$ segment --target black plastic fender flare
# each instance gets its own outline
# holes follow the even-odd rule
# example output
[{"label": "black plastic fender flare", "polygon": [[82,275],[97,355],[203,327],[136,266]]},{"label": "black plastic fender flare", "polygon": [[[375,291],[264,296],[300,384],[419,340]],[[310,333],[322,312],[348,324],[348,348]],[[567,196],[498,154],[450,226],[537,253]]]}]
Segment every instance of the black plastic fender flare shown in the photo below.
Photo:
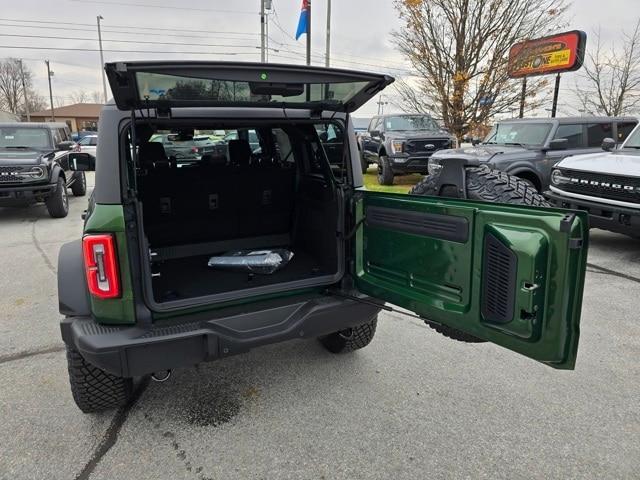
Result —
[{"label": "black plastic fender flare", "polygon": [[81,240],[74,240],[74,241],[66,243],[61,247],[58,258],[58,267],[57,271],[59,312],[66,316],[90,316],[91,312],[82,252],[82,244]]}]

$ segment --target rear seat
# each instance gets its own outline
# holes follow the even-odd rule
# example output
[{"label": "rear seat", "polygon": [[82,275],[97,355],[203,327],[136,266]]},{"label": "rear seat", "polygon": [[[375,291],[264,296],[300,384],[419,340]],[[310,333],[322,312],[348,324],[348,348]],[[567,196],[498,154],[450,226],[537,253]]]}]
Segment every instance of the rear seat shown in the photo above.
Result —
[{"label": "rear seat", "polygon": [[162,168],[164,152],[156,147],[140,149],[140,165],[147,165],[150,169],[144,180],[141,195],[145,219],[145,231],[152,247],[233,239],[284,233],[291,229],[294,205],[294,184],[295,170],[283,168],[267,163],[251,165],[251,146],[244,140],[231,140],[229,144],[229,164],[222,158],[204,156],[197,167],[174,168],[170,169]]}]

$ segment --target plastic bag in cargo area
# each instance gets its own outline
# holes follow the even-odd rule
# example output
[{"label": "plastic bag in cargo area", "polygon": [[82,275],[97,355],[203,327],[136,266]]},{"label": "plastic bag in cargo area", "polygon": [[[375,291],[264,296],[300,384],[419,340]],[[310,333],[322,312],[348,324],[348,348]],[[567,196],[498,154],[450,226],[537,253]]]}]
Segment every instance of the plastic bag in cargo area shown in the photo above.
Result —
[{"label": "plastic bag in cargo area", "polygon": [[285,249],[270,249],[268,250],[246,250],[230,251],[218,256],[214,256],[209,259],[208,266],[213,268],[234,271],[258,273],[259,274],[271,274],[287,265],[289,261],[293,258],[294,253]]}]

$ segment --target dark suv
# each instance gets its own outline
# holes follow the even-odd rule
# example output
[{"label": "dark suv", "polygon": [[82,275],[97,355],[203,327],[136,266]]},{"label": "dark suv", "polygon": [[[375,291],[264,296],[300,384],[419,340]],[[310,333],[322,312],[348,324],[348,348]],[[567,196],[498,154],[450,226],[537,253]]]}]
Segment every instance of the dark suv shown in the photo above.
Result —
[{"label": "dark suv", "polygon": [[471,147],[441,151],[434,154],[429,162],[429,174],[436,174],[443,162],[450,158],[464,158],[478,161],[483,164],[518,177],[528,183],[539,192],[546,190],[550,183],[550,177],[553,166],[567,156],[599,152],[604,138],[613,138],[621,144],[638,123],[637,118],[627,117],[568,117],[566,118],[547,118],[513,119],[497,122],[481,144]]},{"label": "dark suv", "polygon": [[[254,347],[292,339],[317,338],[332,353],[347,353],[366,346],[374,336],[379,311],[402,307],[444,335],[463,341],[490,341],[556,368],[572,369],[575,365],[586,258],[587,225],[585,213],[533,206],[540,196],[510,196],[513,205],[365,191],[351,113],[394,80],[384,75],[323,68],[266,64],[187,62],[131,62],[105,65],[115,102],[105,105],[101,112],[95,189],[90,201],[81,238],[63,246],[59,254],[58,287],[62,337],[67,347],[71,389],[77,405],[87,413],[125,403],[132,395],[133,378],[149,375],[165,379],[169,370],[246,352]],[[225,153],[180,166],[168,162],[162,144],[148,141],[158,130],[235,130]],[[342,165],[330,163],[318,124],[332,125],[342,136]],[[78,171],[92,169],[93,156],[74,152],[69,164]],[[485,187],[494,192],[503,184],[480,169],[472,169],[466,177],[482,173]],[[255,130],[260,147],[251,149],[249,131]],[[514,191],[525,186],[513,177]]]},{"label": "dark suv", "polygon": [[84,172],[74,172],[70,170],[68,159],[69,152],[76,144],[70,140],[70,131],[65,123],[0,123],[0,207],[26,205],[37,202],[44,202],[50,215],[55,218],[67,216],[68,208],[67,187],[76,196],[84,196],[86,191],[86,180]]},{"label": "dark suv", "polygon": [[453,148],[457,145],[456,138],[441,128],[433,118],[424,114],[394,114],[373,117],[366,133],[359,135],[358,139],[361,153],[362,170],[364,174],[371,163],[377,164],[378,174],[378,182],[382,185],[393,185],[394,176],[412,173],[428,174],[428,160],[437,150]]}]

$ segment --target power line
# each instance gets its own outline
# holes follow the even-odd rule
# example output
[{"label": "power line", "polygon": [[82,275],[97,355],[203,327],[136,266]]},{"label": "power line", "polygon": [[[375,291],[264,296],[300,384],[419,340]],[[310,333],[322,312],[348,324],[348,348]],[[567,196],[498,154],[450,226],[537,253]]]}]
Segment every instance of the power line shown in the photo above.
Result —
[{"label": "power line", "polygon": [[[167,42],[144,41],[134,40],[117,40],[103,39],[104,42],[130,43],[143,44],[166,45],[189,46],[218,47],[243,48],[259,48],[255,45],[242,45],[220,44],[209,44],[189,43]],[[68,37],[37,35],[15,34],[10,34],[0,33],[0,36],[7,37],[32,38],[48,39],[71,40],[91,41],[95,41],[95,38]]]},{"label": "power line", "polygon": [[[122,53],[133,53],[156,54],[172,54],[195,55],[219,55],[224,56],[247,55],[255,55],[256,52],[214,52],[192,51],[160,51],[138,50],[124,50],[104,49],[103,52]],[[79,48],[48,47],[34,46],[22,46],[0,45],[0,48],[12,49],[41,50],[68,51],[99,52],[99,49]]]},{"label": "power line", "polygon": [[[143,30],[162,31],[189,32],[215,34],[236,35],[259,36],[259,33],[247,32],[219,31],[186,29],[178,29],[163,27],[147,27],[135,25],[111,25],[112,28],[119,28]],[[6,22],[4,21],[27,23],[45,24],[68,25],[74,26],[81,25],[89,25],[76,22],[48,21],[46,20],[32,20],[14,19],[0,18],[0,21]],[[22,27],[22,25],[14,25],[17,27]]]},{"label": "power line", "polygon": [[155,5],[135,3],[114,1],[94,0],[69,0],[78,3],[84,3],[108,5],[119,5],[123,6],[136,7],[160,9],[166,9],[186,11],[211,12],[223,13],[246,14],[254,15],[257,12],[234,10],[212,9],[189,7],[184,7]]}]

